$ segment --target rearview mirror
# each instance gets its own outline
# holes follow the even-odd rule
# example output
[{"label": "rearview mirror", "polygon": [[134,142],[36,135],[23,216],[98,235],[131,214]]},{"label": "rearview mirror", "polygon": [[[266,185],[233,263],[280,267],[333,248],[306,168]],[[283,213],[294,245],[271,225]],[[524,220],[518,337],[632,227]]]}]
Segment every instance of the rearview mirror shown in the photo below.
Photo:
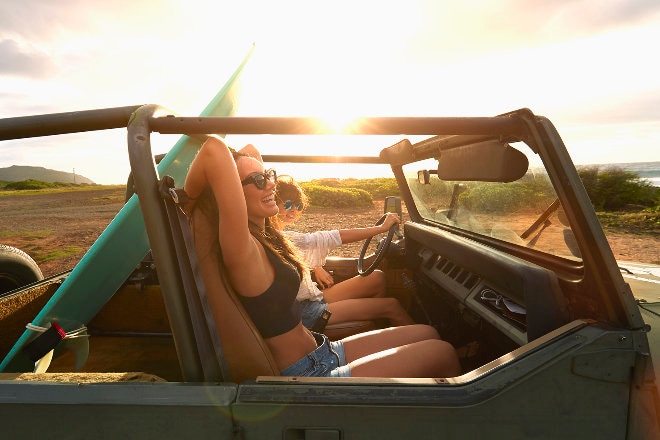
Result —
[{"label": "rearview mirror", "polygon": [[419,184],[424,185],[429,185],[430,183],[430,175],[433,174],[437,174],[437,170],[419,170],[418,173],[418,177],[417,179]]},{"label": "rearview mirror", "polygon": [[527,157],[523,153],[512,147],[507,143],[502,143],[498,141],[487,141],[474,144],[463,146],[442,151],[441,155],[438,159],[438,165],[437,174],[440,179],[451,181],[475,181],[508,182],[516,181],[526,174],[529,165]]}]

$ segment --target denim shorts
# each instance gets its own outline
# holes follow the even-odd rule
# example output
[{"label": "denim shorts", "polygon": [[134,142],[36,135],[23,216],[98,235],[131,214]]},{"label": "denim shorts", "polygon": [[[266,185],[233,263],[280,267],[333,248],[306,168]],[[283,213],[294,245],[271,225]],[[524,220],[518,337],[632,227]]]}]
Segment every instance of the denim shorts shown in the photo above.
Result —
[{"label": "denim shorts", "polygon": [[344,348],[342,341],[331,341],[324,335],[312,332],[317,342],[318,347],[313,351],[280,372],[280,376],[301,376],[324,377],[351,377],[350,368],[346,363]]},{"label": "denim shorts", "polygon": [[324,300],[316,301],[304,300],[299,303],[302,315],[302,321],[304,326],[308,328],[312,328],[318,319],[321,315],[327,308],[327,304]]}]

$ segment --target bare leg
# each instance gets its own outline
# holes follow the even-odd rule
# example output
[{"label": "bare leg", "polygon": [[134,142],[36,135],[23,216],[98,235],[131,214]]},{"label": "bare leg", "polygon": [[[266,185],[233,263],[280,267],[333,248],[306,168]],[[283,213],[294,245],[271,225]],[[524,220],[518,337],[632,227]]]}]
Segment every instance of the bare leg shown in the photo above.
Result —
[{"label": "bare leg", "polygon": [[416,324],[399,327],[393,327],[356,334],[342,339],[344,346],[346,357],[348,362],[374,353],[393,348],[412,343],[430,339],[440,339],[439,335],[435,328],[422,324]]},{"label": "bare leg", "polygon": [[351,376],[356,377],[454,377],[460,375],[461,371],[459,360],[453,347],[445,341],[433,339],[417,342],[383,351],[361,358],[349,363],[351,370]]},{"label": "bare leg", "polygon": [[388,319],[391,326],[401,326],[414,324],[414,321],[404,309],[396,298],[361,298],[357,299],[350,299],[334,302],[328,304],[328,309],[332,314],[329,320],[329,324],[358,320]]},{"label": "bare leg", "polygon": [[350,299],[373,297],[381,297],[385,296],[386,286],[385,274],[381,270],[376,270],[366,277],[357,276],[343,281],[323,290],[324,300],[329,303]]},{"label": "bare leg", "polygon": [[358,377],[451,377],[460,374],[460,364],[453,346],[445,341],[440,340],[437,332],[433,327],[418,324],[409,326],[391,328],[359,334],[343,339],[344,347],[347,360],[351,367],[352,375]]}]

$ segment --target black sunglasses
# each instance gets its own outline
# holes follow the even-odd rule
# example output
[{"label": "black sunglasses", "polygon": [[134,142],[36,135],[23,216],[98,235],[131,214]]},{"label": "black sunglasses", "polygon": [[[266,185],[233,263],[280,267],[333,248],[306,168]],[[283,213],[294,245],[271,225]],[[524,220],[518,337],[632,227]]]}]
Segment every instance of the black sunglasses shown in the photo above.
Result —
[{"label": "black sunglasses", "polygon": [[283,204],[284,209],[288,211],[294,208],[294,206],[296,210],[301,211],[304,209],[304,204],[300,201],[295,202],[295,203],[291,200],[285,200]]},{"label": "black sunglasses", "polygon": [[261,190],[265,189],[267,181],[269,180],[274,183],[278,182],[277,181],[277,174],[275,169],[269,169],[261,173],[256,172],[249,175],[244,179],[240,182],[244,186],[253,183],[257,188]]}]

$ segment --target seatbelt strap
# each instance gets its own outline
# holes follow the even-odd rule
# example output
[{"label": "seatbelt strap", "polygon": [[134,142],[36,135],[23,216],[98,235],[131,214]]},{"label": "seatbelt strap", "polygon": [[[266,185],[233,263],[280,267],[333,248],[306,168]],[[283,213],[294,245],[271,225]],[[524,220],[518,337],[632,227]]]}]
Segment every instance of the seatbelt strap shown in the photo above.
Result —
[{"label": "seatbelt strap", "polygon": [[188,219],[181,207],[190,200],[184,190],[173,188],[174,182],[170,176],[164,176],[159,185],[159,191],[164,200],[181,273],[181,277],[196,339],[202,370],[207,381],[232,381],[227,367],[221,343],[213,315],[195,251],[193,238]]}]

